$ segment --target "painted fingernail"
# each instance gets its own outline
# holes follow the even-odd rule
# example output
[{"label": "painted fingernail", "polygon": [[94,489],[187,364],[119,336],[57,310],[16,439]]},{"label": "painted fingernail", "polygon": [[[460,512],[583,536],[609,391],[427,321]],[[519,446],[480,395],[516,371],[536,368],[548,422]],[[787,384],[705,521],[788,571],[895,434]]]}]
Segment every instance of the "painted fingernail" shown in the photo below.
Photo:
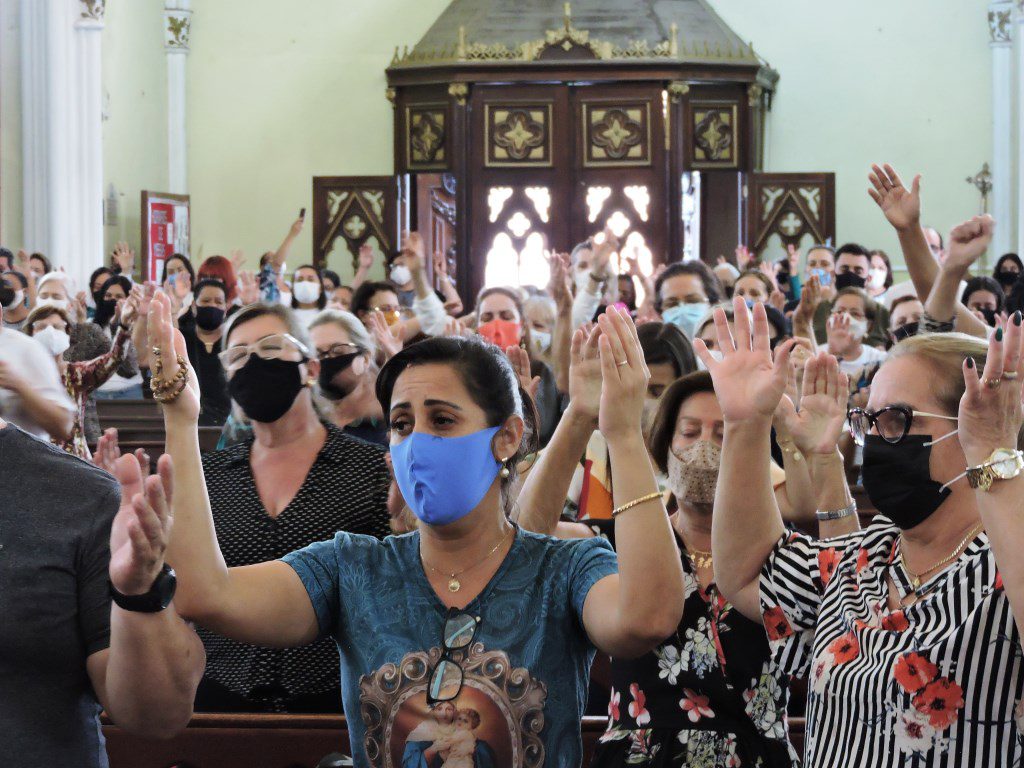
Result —
[{"label": "painted fingernail", "polygon": [[1002,342],[1003,338],[1003,330],[1001,327],[996,329],[995,336],[995,341]]},{"label": "painted fingernail", "polygon": [[969,369],[973,369],[975,367],[975,363],[973,359],[973,357],[968,357],[966,360],[966,364]]},{"label": "painted fingernail", "polygon": [[1022,314],[1019,310],[1014,313],[1013,317],[1013,321],[1015,325],[1020,326],[1022,322]]}]

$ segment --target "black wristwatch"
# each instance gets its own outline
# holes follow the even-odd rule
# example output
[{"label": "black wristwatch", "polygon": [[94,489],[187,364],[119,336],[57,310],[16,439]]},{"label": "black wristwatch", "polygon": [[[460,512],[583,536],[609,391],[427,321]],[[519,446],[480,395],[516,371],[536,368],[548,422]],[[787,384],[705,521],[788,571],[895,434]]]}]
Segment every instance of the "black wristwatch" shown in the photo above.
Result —
[{"label": "black wristwatch", "polygon": [[145,613],[156,613],[165,609],[171,602],[176,591],[177,582],[175,573],[166,562],[148,592],[138,595],[126,595],[118,591],[111,582],[110,590],[113,601],[117,606],[127,611]]}]

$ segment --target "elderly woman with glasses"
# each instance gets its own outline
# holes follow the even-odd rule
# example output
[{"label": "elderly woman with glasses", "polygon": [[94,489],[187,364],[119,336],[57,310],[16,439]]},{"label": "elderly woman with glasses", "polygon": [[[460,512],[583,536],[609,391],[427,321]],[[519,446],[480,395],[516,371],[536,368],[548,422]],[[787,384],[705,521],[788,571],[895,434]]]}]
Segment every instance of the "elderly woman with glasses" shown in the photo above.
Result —
[{"label": "elderly woman with glasses", "polygon": [[[436,765],[457,755],[461,764],[502,766],[579,765],[582,757],[580,723],[595,646],[617,657],[644,654],[675,628],[681,615],[683,584],[680,559],[641,436],[641,417],[648,376],[635,330],[627,314],[613,309],[601,317],[600,357],[603,375],[599,423],[613,459],[618,526],[618,559],[603,540],[563,541],[523,531],[509,521],[517,464],[533,447],[537,419],[504,352],[476,338],[434,338],[410,346],[391,359],[378,377],[377,396],[390,421],[392,462],[402,495],[420,522],[418,530],[382,541],[345,532],[296,552],[262,553],[265,561],[245,568],[225,567],[203,490],[203,472],[195,433],[198,405],[190,385],[165,406],[169,450],[175,464],[174,531],[167,557],[179,574],[178,609],[201,625],[238,640],[274,647],[297,647],[328,636],[336,641],[343,669],[341,689],[356,766],[413,765]],[[184,350],[171,325],[166,299],[156,303],[157,345],[169,361]],[[232,331],[231,344],[251,344],[271,328],[245,330],[247,323]],[[162,376],[174,379],[179,365],[169,363]],[[334,498],[333,507],[347,511],[350,503]]]},{"label": "elderly woman with glasses", "polygon": [[[223,561],[229,567],[249,566],[334,536],[339,530],[381,538],[390,531],[386,504],[390,478],[381,449],[346,435],[334,425],[319,419],[312,396],[322,362],[312,353],[305,331],[290,309],[278,304],[253,304],[236,312],[225,327],[220,358],[236,415],[251,425],[251,433],[235,446],[203,455],[203,473],[212,517],[208,519]],[[208,665],[195,703],[198,711],[340,712],[338,659],[332,644],[324,639],[305,648],[277,650],[232,640],[201,630],[207,653]],[[174,363],[170,348],[164,344],[159,374],[154,365],[154,393],[163,392],[161,382],[171,379],[168,370]],[[150,305],[149,336],[152,347],[161,348],[161,328],[151,320],[156,307],[167,307],[167,298],[158,293]],[[183,336],[177,335],[183,351],[188,348]]]},{"label": "elderly woman with glasses", "polygon": [[[784,530],[761,457],[767,452],[771,415],[783,394],[791,342],[770,353],[765,312],[736,303],[735,333],[730,333],[723,312],[715,316],[723,359],[712,358],[702,343],[694,345],[711,372],[725,419],[722,464],[712,530],[716,579],[722,591],[741,612],[764,623],[778,661],[791,674],[810,676],[805,764],[815,768],[839,765],[851,767],[1017,765],[1024,757],[1022,653],[1017,614],[1024,615],[1024,524],[1019,513],[1024,491],[1024,454],[1020,451],[1022,332],[1019,312],[988,341],[959,334],[918,335],[897,343],[874,379],[867,407],[848,414],[855,440],[864,444],[863,484],[879,515],[865,531],[820,542]],[[829,357],[823,381],[826,392],[839,386],[838,365]]]}]

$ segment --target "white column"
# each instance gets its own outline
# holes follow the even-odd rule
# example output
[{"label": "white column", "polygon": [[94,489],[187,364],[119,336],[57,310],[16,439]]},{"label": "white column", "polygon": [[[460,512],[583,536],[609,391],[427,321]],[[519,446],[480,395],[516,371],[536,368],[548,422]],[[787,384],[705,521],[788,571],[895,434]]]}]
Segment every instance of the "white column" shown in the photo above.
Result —
[{"label": "white column", "polygon": [[21,0],[22,46],[21,50],[24,178],[23,187],[24,247],[45,253],[83,286],[91,270],[103,260],[102,199],[101,84],[100,34],[103,27],[104,0]]},{"label": "white column", "polygon": [[80,287],[84,287],[89,275],[104,259],[103,200],[103,181],[102,104],[103,100],[101,43],[103,27],[104,0],[90,2],[82,0],[80,16],[74,25],[76,41],[77,67],[75,84],[77,111],[74,122],[74,130],[77,134],[74,144],[76,171],[74,178],[76,186],[72,191],[77,233],[65,269],[73,275]]},{"label": "white column", "polygon": [[190,38],[192,12],[189,8],[191,0],[166,0],[165,11],[165,47],[167,59],[168,94],[168,134],[169,192],[177,194],[187,194],[186,94],[186,64]]},{"label": "white column", "polygon": [[1012,149],[1013,137],[1013,68],[1012,19],[1013,5],[1011,0],[993,0],[988,7],[988,18],[992,59],[992,100],[993,122],[992,189],[990,210],[997,223],[990,255],[992,261],[1003,253],[1013,250],[1015,239],[1013,235],[1013,191],[1012,187],[1013,167]]}]

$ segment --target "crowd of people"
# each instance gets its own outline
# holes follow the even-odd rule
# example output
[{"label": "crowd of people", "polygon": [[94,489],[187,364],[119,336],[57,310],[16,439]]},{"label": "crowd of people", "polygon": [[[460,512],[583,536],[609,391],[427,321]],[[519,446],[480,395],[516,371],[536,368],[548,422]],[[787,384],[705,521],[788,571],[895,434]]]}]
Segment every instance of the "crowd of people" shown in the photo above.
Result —
[{"label": "crowd of people", "polygon": [[[122,243],[82,290],[44,255],[0,250],[0,446],[9,469],[0,476],[0,723],[18,723],[0,750],[30,764],[104,765],[99,707],[129,731],[166,736],[185,726],[192,712],[346,713],[355,765],[413,768],[581,764],[581,716],[608,712],[594,766],[1014,766],[1024,760],[1024,674],[1017,612],[1024,613],[1024,549],[1021,357],[1024,266],[1017,254],[1003,254],[981,275],[995,221],[977,215],[942,235],[922,224],[920,178],[907,187],[891,166],[872,166],[869,193],[899,241],[910,280],[896,283],[888,254],[856,244],[816,244],[771,264],[741,246],[730,260],[670,262],[645,275],[608,228],[550,260],[548,286],[488,286],[465,307],[447,259],[410,232],[374,281],[375,252],[364,245],[352,283],[317,265],[285,266],[305,217],[249,272],[240,252],[193,262],[176,253],[156,281],[137,280],[134,252]],[[101,432],[94,400],[148,397],[162,405],[167,452],[154,465],[142,451],[122,455],[114,431]],[[789,740],[788,715],[807,711],[804,755]],[[222,429],[219,450],[200,452],[199,427]],[[875,514],[862,522],[851,486],[862,485]]]}]

